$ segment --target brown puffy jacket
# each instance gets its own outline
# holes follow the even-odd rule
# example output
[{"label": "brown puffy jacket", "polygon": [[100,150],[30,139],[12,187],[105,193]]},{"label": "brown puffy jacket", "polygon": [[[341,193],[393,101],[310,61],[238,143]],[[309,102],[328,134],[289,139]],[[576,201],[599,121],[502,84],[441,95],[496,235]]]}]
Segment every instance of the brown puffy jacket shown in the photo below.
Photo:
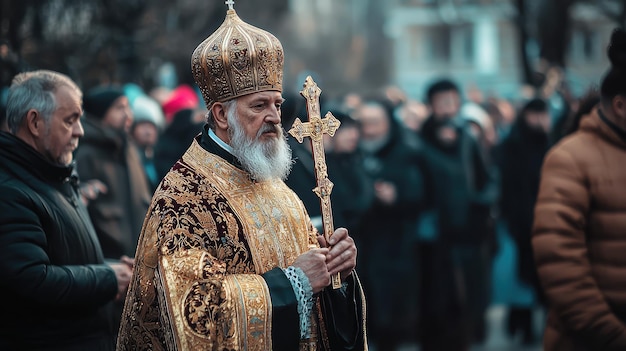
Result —
[{"label": "brown puffy jacket", "polygon": [[591,115],[585,117],[578,132],[562,141],[549,152],[543,165],[540,189],[536,206],[532,240],[536,264],[543,289],[549,302],[550,308],[544,339],[544,350],[626,350],[626,244],[626,142],[599,117],[595,110]]}]

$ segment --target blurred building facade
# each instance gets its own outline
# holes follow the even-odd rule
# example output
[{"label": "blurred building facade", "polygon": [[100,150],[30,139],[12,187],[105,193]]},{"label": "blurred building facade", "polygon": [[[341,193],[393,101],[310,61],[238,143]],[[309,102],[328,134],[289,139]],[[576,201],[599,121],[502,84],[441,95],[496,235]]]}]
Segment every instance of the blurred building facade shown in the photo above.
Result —
[{"label": "blurred building facade", "polygon": [[392,1],[368,0],[346,0],[342,1],[322,0],[313,1],[307,0],[289,0],[289,19],[278,36],[286,50],[285,75],[286,85],[296,91],[300,90],[307,74],[312,74],[327,95],[343,94],[348,91],[367,91],[374,90],[388,83],[393,63],[389,38],[384,31],[389,5]]},{"label": "blurred building facade", "polygon": [[[293,92],[299,91],[305,76],[312,73],[327,98],[352,92],[366,94],[381,90],[389,84],[399,85],[414,98],[422,98],[424,88],[430,80],[443,75],[454,76],[464,87],[473,83],[486,92],[493,91],[502,96],[514,95],[523,79],[520,51],[518,5],[524,2],[530,11],[525,20],[532,38],[537,36],[535,27],[543,4],[556,2],[574,4],[570,9],[571,27],[567,65],[569,78],[576,93],[597,81],[607,66],[605,51],[611,29],[617,22],[604,14],[612,11],[626,23],[626,6],[622,0],[325,0],[265,0],[261,3],[250,1],[235,1],[238,14],[249,23],[275,33],[285,48],[285,87]],[[223,21],[226,7],[223,1],[208,2],[203,0],[112,0],[114,5],[107,7],[96,1],[53,0],[44,2],[19,2],[0,0],[0,38],[7,38],[14,49],[31,67],[57,70],[68,74],[84,87],[110,82],[136,82],[149,86],[161,83],[155,78],[163,65],[174,65],[178,83],[193,84],[189,68],[189,57],[196,45],[216,29]],[[529,62],[535,64],[540,52],[537,42],[527,44]]]},{"label": "blurred building facade", "polygon": [[[394,54],[392,80],[412,97],[422,99],[424,91],[431,80],[444,76],[452,77],[464,88],[476,86],[485,92],[504,97],[517,97],[523,78],[520,39],[518,31],[518,12],[512,0],[398,0],[388,15],[386,30],[393,43]],[[589,85],[597,84],[608,65],[605,53],[614,24],[594,5],[578,3],[571,7],[572,31],[569,45],[566,78],[574,93],[582,94]],[[535,39],[527,43],[527,55],[531,66],[537,66],[539,58],[539,49]],[[530,9],[529,16],[535,16],[541,0],[528,0],[527,5]]]}]

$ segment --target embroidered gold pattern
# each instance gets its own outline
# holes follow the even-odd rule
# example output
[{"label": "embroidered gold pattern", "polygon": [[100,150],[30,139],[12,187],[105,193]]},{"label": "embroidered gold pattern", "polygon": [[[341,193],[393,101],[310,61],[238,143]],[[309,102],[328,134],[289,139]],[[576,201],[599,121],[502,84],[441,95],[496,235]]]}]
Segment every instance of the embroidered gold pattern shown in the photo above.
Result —
[{"label": "embroidered gold pattern", "polygon": [[[268,288],[260,275],[275,267],[286,267],[311,245],[317,245],[316,233],[309,221],[301,201],[281,181],[253,182],[248,175],[219,158],[205,151],[195,142],[165,178],[156,192],[140,238],[134,275],[126,302],[122,324],[118,340],[118,350],[190,350],[211,349],[218,344],[220,350],[271,350],[271,301]],[[300,350],[308,350],[317,340],[302,342]]]},{"label": "embroidered gold pattern", "polygon": [[[235,316],[234,320],[239,321],[239,326],[233,329],[237,332],[242,333],[238,337],[239,342],[238,346],[240,350],[256,350],[260,351],[271,350],[271,337],[269,325],[271,327],[271,315],[269,310],[265,306],[269,305],[271,301],[269,291],[265,285],[262,277],[255,275],[230,275],[225,280],[227,299],[233,301],[240,300],[245,302],[234,307]],[[259,286],[264,286],[266,289],[258,289]]]},{"label": "embroidered gold pattern", "polygon": [[294,202],[294,194],[282,181],[274,180],[262,182],[252,182],[247,173],[229,164],[217,156],[208,154],[198,146],[192,146],[184,157],[189,157],[190,163],[203,163],[207,165],[199,168],[199,172],[214,180],[213,185],[223,194],[228,194],[233,211],[237,212],[236,217],[242,220],[244,239],[250,247],[257,272],[265,272],[277,266],[282,267],[287,267],[303,252],[308,249],[309,241],[308,236],[312,227],[307,225],[306,213],[302,203],[298,200]]}]

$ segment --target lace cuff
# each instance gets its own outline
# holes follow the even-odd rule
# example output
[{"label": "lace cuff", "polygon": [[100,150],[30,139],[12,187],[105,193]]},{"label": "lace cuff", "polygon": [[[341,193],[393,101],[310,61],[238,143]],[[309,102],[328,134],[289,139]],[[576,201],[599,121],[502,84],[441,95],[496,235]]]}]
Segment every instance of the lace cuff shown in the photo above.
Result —
[{"label": "lace cuff", "polygon": [[284,270],[285,274],[289,280],[295,293],[298,303],[297,309],[299,314],[300,324],[300,335],[301,339],[306,339],[310,337],[310,317],[313,306],[313,292],[308,278],[300,268],[290,266]]}]

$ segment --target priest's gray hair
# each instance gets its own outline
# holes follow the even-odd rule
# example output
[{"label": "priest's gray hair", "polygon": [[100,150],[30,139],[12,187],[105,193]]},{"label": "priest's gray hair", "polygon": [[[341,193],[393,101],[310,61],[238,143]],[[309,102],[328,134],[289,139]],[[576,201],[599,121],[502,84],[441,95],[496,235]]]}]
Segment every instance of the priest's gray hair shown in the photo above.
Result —
[{"label": "priest's gray hair", "polygon": [[12,134],[16,134],[20,126],[30,110],[34,110],[38,111],[46,122],[50,120],[57,107],[57,103],[55,97],[55,93],[60,87],[65,86],[76,91],[82,96],[82,92],[75,82],[65,75],[57,72],[46,70],[38,70],[34,71],[21,73],[15,76],[10,86],[8,96],[6,108],[6,119],[9,130]]},{"label": "priest's gray hair", "polygon": [[[237,103],[238,98],[234,98],[232,99],[222,103],[226,111],[230,111],[232,109],[236,109]],[[212,109],[209,109],[209,110],[206,117],[209,128],[215,131],[216,124],[215,123],[214,117],[212,113]]]}]

